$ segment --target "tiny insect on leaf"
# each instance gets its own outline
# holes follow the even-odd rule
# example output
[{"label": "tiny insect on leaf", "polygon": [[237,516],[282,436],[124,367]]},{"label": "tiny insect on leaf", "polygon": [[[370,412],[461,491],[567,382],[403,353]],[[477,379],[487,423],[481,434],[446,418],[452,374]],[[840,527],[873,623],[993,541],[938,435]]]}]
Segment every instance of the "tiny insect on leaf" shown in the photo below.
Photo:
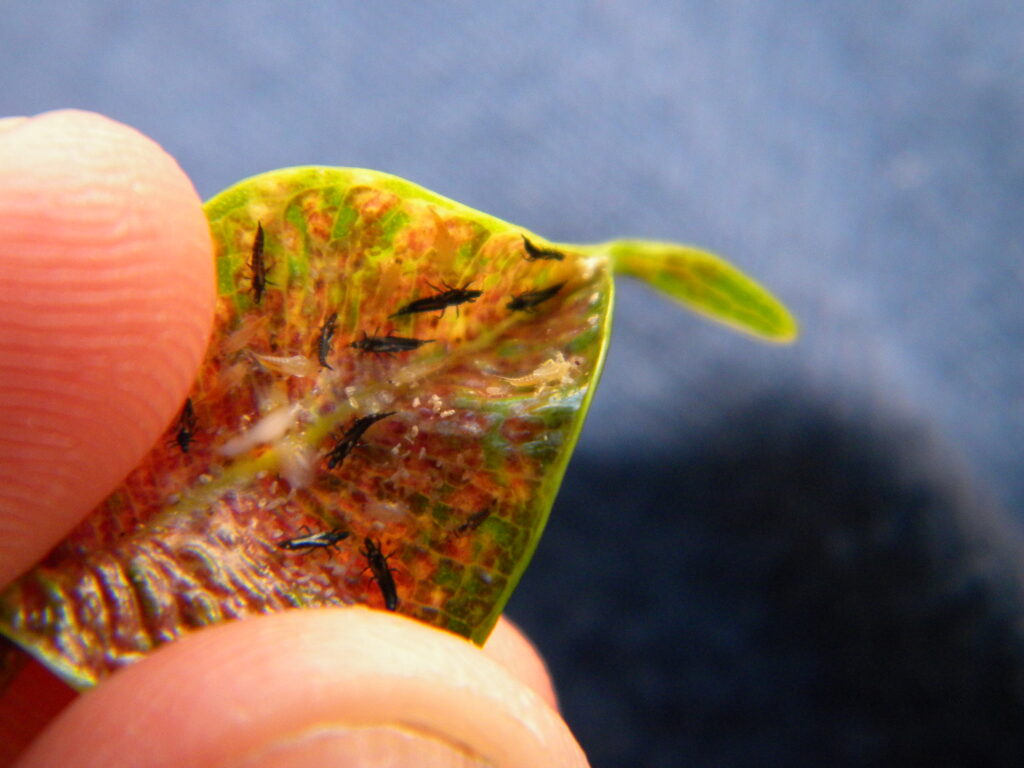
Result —
[{"label": "tiny insect on leaf", "polygon": [[389,316],[391,318],[418,313],[440,311],[442,317],[447,308],[452,307],[458,308],[462,304],[474,302],[482,295],[482,291],[468,289],[468,284],[461,288],[454,288],[447,286],[443,289],[430,286],[436,294],[411,301]]},{"label": "tiny insect on leaf", "polygon": [[334,548],[336,544],[349,536],[351,531],[338,528],[335,529],[315,532],[309,532],[278,542],[277,547],[281,549],[293,551],[305,551]]},{"label": "tiny insect on leaf", "polygon": [[561,261],[565,258],[564,254],[556,250],[537,247],[524,235],[522,237],[525,256],[528,261],[545,260],[552,260]]},{"label": "tiny insect on leaf", "polygon": [[333,469],[342,463],[347,456],[352,452],[368,429],[376,422],[395,414],[395,411],[372,414],[356,419],[337,440],[334,445],[327,453],[327,468]]},{"label": "tiny insect on leaf", "polygon": [[268,284],[267,275],[267,266],[264,254],[264,231],[261,223],[257,222],[250,258],[248,265],[250,272],[250,279],[253,302],[259,305]]},{"label": "tiny insect on leaf", "polygon": [[562,281],[546,288],[530,291],[523,292],[514,296],[506,305],[507,309],[515,311],[533,311],[541,304],[549,300],[559,293],[566,283]]},{"label": "tiny insect on leaf", "polygon": [[364,547],[360,552],[367,560],[368,566],[372,572],[374,580],[380,589],[386,609],[390,611],[397,611],[398,603],[397,589],[392,573],[393,569],[388,565],[388,556],[384,555],[379,544],[368,537],[364,541]]},{"label": "tiny insect on leaf", "polygon": [[327,359],[331,351],[331,345],[335,333],[337,320],[337,312],[333,312],[325,321],[320,330],[317,343],[317,353],[319,362],[322,367],[333,370],[332,366],[330,366]]},{"label": "tiny insect on leaf", "polygon": [[350,343],[350,347],[367,353],[380,354],[392,354],[415,350],[424,345],[434,343],[436,339],[421,339],[397,336],[390,334],[386,336],[369,336],[364,332],[362,338]]},{"label": "tiny insect on leaf", "polygon": [[194,438],[197,425],[197,420],[195,415],[191,398],[186,398],[178,423],[178,429],[173,440],[179,447],[183,453],[188,453],[192,442]]}]

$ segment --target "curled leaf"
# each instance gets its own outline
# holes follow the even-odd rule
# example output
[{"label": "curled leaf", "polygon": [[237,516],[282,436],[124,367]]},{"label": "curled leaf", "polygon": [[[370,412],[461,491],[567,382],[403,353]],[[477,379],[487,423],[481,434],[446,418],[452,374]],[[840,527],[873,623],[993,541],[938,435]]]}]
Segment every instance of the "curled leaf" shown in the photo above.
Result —
[{"label": "curled leaf", "polygon": [[[84,687],[192,629],[240,617],[293,608],[361,603],[402,613],[483,643],[536,546],[584,419],[605,355],[612,304],[611,265],[667,286],[666,270],[644,273],[641,243],[558,247],[516,227],[385,174],[353,169],[293,168],[253,177],[220,194],[206,205],[215,244],[219,300],[212,343],[189,398],[166,436],[110,497],[37,567],[0,594],[0,630],[75,686]],[[723,267],[724,280],[704,280],[728,300],[687,293],[690,304],[769,334],[786,335],[765,301]]]}]

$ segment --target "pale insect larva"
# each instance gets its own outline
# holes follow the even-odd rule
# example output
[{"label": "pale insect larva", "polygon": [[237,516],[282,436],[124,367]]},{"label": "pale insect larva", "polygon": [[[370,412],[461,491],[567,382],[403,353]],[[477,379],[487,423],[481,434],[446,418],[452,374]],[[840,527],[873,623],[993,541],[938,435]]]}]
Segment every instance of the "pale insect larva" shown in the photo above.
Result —
[{"label": "pale insect larva", "polygon": [[529,374],[519,377],[498,377],[507,383],[517,387],[528,387],[539,386],[541,390],[546,386],[563,385],[571,383],[575,370],[580,366],[582,361],[576,357],[571,357],[567,360],[560,350],[554,357],[547,360]]}]

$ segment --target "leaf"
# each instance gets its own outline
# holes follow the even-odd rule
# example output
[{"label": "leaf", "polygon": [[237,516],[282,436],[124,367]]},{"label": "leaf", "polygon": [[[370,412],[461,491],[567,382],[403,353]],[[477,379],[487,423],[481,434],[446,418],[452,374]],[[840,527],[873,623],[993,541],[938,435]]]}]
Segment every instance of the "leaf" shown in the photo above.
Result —
[{"label": "leaf", "polygon": [[784,306],[766,290],[720,257],[696,248],[677,244],[630,240],[620,240],[596,247],[610,256],[615,272],[640,279],[694,310],[710,318],[766,340],[785,343],[793,341],[799,335],[796,321]]},{"label": "leaf", "polygon": [[[42,563],[0,595],[0,630],[72,684],[83,688],[192,629],[236,618],[294,608],[361,603],[396,611],[483,643],[537,546],[596,385],[608,342],[613,294],[610,265],[669,286],[668,267],[652,271],[651,251],[666,264],[661,245],[554,246],[518,228],[380,172],[309,167],[276,171],[246,180],[210,200],[206,207],[215,244],[219,300],[211,346],[180,418],[129,478]],[[779,332],[764,312],[766,293],[751,292],[736,271],[719,262],[724,279],[699,279],[729,296],[728,306],[690,289],[687,302],[744,327]]]}]

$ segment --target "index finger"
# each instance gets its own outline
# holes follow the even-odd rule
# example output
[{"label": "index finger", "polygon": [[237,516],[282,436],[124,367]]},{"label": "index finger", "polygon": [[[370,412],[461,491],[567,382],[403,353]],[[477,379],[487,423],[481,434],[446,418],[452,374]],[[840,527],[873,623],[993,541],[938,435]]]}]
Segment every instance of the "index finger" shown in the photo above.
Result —
[{"label": "index finger", "polygon": [[149,449],[179,410],[204,353],[212,321],[214,298],[212,247],[200,199],[183,171],[156,143],[128,127],[92,113],[65,111],[0,122],[0,312],[0,586],[30,567],[114,488]]}]

